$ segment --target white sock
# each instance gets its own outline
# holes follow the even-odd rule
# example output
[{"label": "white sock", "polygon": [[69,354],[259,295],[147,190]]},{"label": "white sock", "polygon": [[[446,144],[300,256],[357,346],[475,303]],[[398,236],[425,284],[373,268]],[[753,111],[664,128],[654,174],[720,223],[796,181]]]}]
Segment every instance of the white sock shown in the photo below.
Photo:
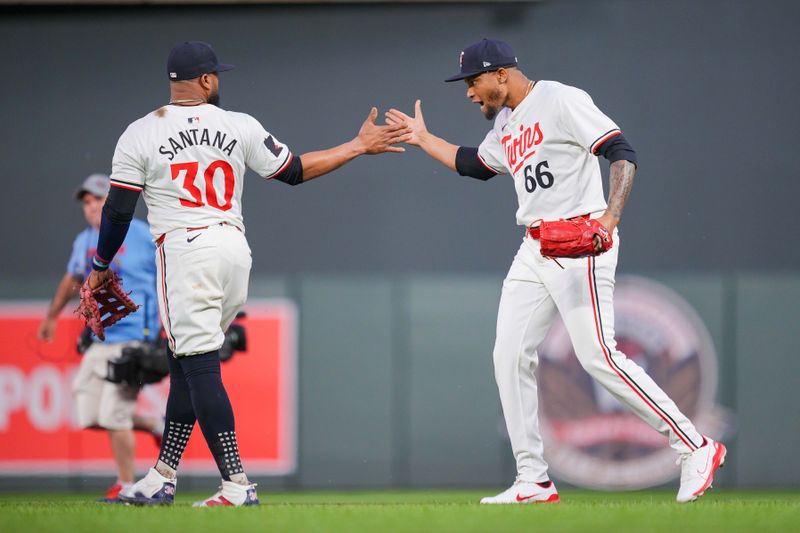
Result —
[{"label": "white sock", "polygon": [[230,475],[231,481],[237,483],[237,484],[246,486],[250,485],[250,483],[245,473],[242,473],[244,472],[236,474]]},{"label": "white sock", "polygon": [[159,474],[168,479],[172,480],[176,479],[176,474],[177,474],[176,470],[160,460],[156,464],[154,468]]}]

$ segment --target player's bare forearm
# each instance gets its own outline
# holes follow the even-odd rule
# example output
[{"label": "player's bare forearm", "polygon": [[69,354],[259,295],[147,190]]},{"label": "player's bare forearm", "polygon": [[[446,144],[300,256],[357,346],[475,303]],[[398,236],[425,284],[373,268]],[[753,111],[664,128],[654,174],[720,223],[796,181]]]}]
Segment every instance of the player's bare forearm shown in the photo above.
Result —
[{"label": "player's bare forearm", "polygon": [[411,132],[407,124],[400,122],[388,125],[376,125],[375,121],[378,111],[374,106],[362,125],[357,136],[349,142],[330,149],[306,153],[300,156],[303,169],[303,181],[305,182],[328,173],[338,168],[361,155],[370,154],[378,154],[386,152],[405,152],[404,148],[394,145],[409,141]]},{"label": "player's bare forearm", "polygon": [[441,138],[434,135],[427,131],[419,135],[419,142],[418,146],[424,150],[429,155],[450,169],[456,172],[456,155],[459,147]]},{"label": "player's bare forearm", "polygon": [[625,160],[619,160],[613,162],[610,166],[609,184],[610,186],[607,210],[599,221],[610,230],[613,230],[617,225],[621,217],[623,209],[631,190],[636,169],[634,164]]},{"label": "player's bare forearm", "polygon": [[305,182],[333,171],[350,161],[365,153],[362,148],[356,145],[353,140],[341,145],[329,149],[305,153],[300,156],[303,169],[303,181]]}]

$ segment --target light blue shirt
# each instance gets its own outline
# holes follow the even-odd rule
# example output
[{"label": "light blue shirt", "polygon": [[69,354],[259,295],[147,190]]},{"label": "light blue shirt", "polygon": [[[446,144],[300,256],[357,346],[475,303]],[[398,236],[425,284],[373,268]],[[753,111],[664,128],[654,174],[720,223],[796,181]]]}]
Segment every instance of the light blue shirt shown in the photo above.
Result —
[{"label": "light blue shirt", "polygon": [[[155,246],[152,241],[148,225],[141,220],[133,219],[125,239],[110,266],[121,279],[124,290],[130,293],[130,298],[137,304],[141,306],[138,310],[106,329],[106,343],[116,343],[137,340],[155,340],[160,330],[156,286]],[[77,235],[73,244],[72,251],[67,267],[67,272],[82,279],[86,278],[91,270],[92,259],[95,254],[100,233],[91,226]]]}]

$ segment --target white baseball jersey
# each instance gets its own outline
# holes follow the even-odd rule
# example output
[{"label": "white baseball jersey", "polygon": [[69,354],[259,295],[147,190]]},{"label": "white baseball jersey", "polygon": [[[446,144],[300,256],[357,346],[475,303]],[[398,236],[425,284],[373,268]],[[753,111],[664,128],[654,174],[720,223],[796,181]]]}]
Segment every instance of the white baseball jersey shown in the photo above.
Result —
[{"label": "white baseball jersey", "polygon": [[572,217],[607,209],[599,164],[594,152],[604,141],[620,133],[616,124],[596,107],[588,94],[579,89],[552,81],[538,81],[531,91],[515,109],[505,108],[497,115],[493,129],[487,134],[478,151],[479,156],[486,166],[498,173],[507,173],[513,176],[519,204],[516,216],[518,224],[528,226],[538,219],[549,220]]},{"label": "white baseball jersey", "polygon": [[[691,453],[702,445],[703,437],[670,397],[633,361],[618,349],[614,337],[613,290],[620,243],[619,232],[614,229],[614,248],[595,258],[561,258],[556,262],[542,256],[539,241],[526,233],[504,282],[497,320],[497,335],[493,355],[495,374],[508,433],[517,466],[517,478],[523,482],[535,483],[549,480],[538,416],[537,349],[545,337],[556,314],[560,314],[572,341],[577,358],[589,374],[649,425],[668,437],[671,446],[679,453]],[[555,82],[539,81],[515,110],[505,109],[497,116],[493,130],[489,132],[479,149],[479,156],[486,166],[499,173],[512,173],[519,200],[518,223],[527,226],[539,219],[549,220],[599,212],[606,209],[599,166],[594,152],[603,142],[620,133],[616,125],[596,107],[584,91]],[[512,490],[518,503],[527,495]]]},{"label": "white baseball jersey", "polygon": [[288,166],[293,156],[290,150],[268,133],[258,121],[247,114],[223,110],[213,105],[205,104],[196,106],[167,105],[132,123],[120,137],[113,157],[111,183],[115,186],[142,191],[148,208],[148,220],[154,239],[176,228],[200,227],[224,222],[244,230],[241,205],[244,175],[247,167],[266,178],[274,176]]}]

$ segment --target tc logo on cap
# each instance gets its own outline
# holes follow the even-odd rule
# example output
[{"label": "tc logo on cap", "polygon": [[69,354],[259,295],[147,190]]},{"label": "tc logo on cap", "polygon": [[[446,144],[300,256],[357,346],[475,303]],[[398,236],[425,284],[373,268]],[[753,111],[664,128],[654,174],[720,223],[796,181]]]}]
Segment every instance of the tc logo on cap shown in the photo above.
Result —
[{"label": "tc logo on cap", "polygon": [[497,70],[504,67],[515,67],[517,63],[517,58],[510,46],[502,41],[485,39],[479,42],[469,46],[462,51],[459,57],[460,72],[444,81],[449,82],[466,79],[490,71]]}]

